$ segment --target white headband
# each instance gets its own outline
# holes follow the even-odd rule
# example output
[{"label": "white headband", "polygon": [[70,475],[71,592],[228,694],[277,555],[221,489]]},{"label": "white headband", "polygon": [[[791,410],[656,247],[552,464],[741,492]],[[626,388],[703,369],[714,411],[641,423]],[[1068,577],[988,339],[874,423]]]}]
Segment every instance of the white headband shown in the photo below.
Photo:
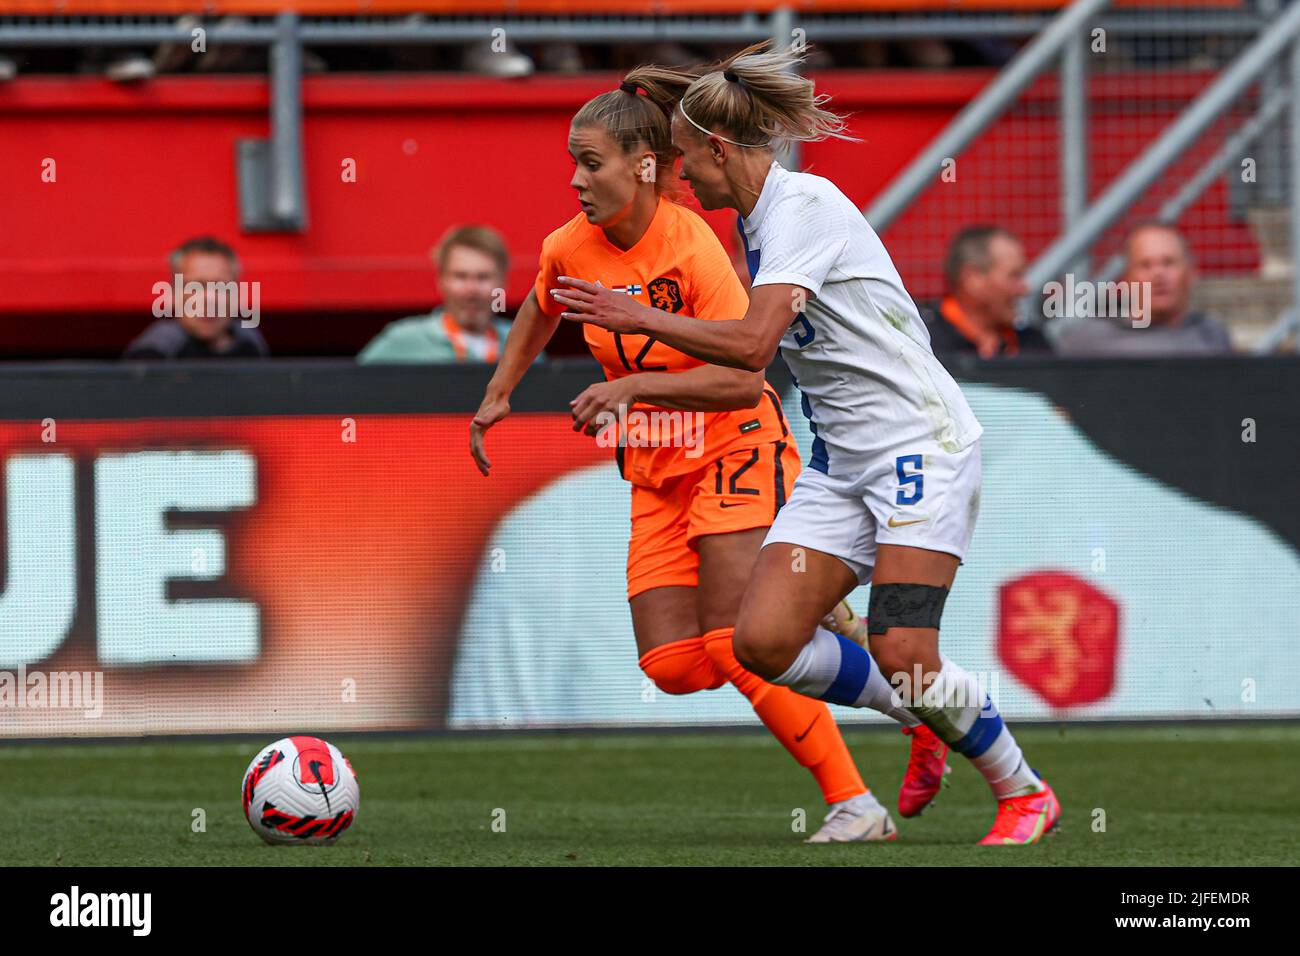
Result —
[{"label": "white headband", "polygon": [[725,142],[734,145],[747,148],[763,148],[769,146],[771,142],[760,144],[749,144],[738,142],[710,131],[695,121],[686,113],[683,100],[678,100],[678,108],[685,119],[707,136],[715,136]]}]

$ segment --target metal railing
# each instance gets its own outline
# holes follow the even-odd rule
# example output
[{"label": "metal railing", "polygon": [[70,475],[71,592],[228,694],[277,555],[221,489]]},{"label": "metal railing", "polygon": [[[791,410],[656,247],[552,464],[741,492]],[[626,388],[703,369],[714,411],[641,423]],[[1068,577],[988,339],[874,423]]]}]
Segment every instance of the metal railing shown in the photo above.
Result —
[{"label": "metal railing", "polygon": [[[1087,21],[1108,6],[1111,0],[1077,0],[1057,14],[975,99],[970,102],[948,125],[868,207],[865,214],[876,230],[881,233],[932,183],[943,162],[958,155],[1014,103],[1019,96],[1061,53],[1071,41],[1076,42]],[[1082,115],[1082,93],[1063,89],[1063,95],[1070,99],[1074,118]],[[1081,70],[1080,60],[1075,60],[1076,69]]]},{"label": "metal railing", "polygon": [[[1285,54],[1300,34],[1300,3],[1289,5],[1272,23],[1261,29],[1258,36],[1208,88],[1096,199],[1076,222],[1069,223],[1056,242],[1043,251],[1027,270],[1026,279],[1031,288],[1040,286],[1058,275],[1101,235],[1133,202],[1199,136],[1233,104],[1249,85],[1257,81],[1264,70]],[[1292,218],[1300,223],[1300,190],[1292,189]],[[1300,301],[1300,270],[1297,270],[1296,301]],[[1297,131],[1293,122],[1293,148]]]},{"label": "metal railing", "polygon": [[[1026,269],[1025,280],[1032,291],[1067,273],[1090,275],[1089,250],[1141,200],[1156,180],[1187,155],[1194,143],[1258,88],[1258,105],[1204,162],[1182,180],[1153,218],[1173,224],[1250,148],[1257,146],[1276,160],[1289,153],[1287,162],[1257,195],[1289,204],[1291,304],[1262,336],[1256,350],[1269,351],[1300,330],[1300,265],[1295,264],[1300,238],[1300,98],[1291,95],[1300,75],[1300,2],[1282,6],[1274,0],[1262,0],[1257,11],[1234,15],[1238,36],[1249,35],[1249,43],[1092,200],[1088,200],[1088,66],[1081,38],[1100,23],[1108,0],[1074,0],[975,99],[970,102],[864,211],[875,228],[883,233],[935,183],[941,166],[969,148],[1018,102],[1027,89],[1055,65],[1059,70],[1059,140],[1060,218],[1057,233]],[[1107,256],[1094,276],[1100,281],[1112,281],[1123,267],[1123,257],[1117,253]],[[1030,293],[1022,318],[1029,323],[1041,323],[1037,297]],[[1152,32],[1171,32],[1173,25],[1151,15],[1143,20]]]}]

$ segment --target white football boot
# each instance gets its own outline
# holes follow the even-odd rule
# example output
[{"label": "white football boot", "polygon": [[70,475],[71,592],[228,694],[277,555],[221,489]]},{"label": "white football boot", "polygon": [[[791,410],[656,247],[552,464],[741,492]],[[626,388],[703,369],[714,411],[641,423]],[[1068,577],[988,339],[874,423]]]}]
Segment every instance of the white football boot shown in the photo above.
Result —
[{"label": "white football boot", "polygon": [[825,817],[822,827],[804,842],[811,844],[864,841],[895,840],[897,833],[896,828],[886,808],[877,801],[872,793],[867,793],[833,804]]}]

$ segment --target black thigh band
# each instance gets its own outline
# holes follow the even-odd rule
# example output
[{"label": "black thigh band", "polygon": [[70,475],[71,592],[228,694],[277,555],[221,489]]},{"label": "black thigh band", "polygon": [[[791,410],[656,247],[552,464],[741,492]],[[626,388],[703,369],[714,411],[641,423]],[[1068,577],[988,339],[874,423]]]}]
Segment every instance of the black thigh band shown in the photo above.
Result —
[{"label": "black thigh band", "polygon": [[868,614],[868,633],[872,635],[884,633],[892,627],[923,628],[939,629],[941,616],[949,588],[928,585],[900,584],[872,584],[870,595]]}]

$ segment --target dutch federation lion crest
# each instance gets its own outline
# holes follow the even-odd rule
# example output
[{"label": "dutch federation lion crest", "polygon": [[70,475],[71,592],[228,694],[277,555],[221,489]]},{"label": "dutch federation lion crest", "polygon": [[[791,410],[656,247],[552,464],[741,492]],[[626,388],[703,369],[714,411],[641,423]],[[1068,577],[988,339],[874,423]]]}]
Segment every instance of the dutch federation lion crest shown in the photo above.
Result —
[{"label": "dutch federation lion crest", "polygon": [[661,277],[653,280],[648,285],[651,307],[674,313],[680,312],[684,304],[682,295],[678,283],[672,279]]}]

